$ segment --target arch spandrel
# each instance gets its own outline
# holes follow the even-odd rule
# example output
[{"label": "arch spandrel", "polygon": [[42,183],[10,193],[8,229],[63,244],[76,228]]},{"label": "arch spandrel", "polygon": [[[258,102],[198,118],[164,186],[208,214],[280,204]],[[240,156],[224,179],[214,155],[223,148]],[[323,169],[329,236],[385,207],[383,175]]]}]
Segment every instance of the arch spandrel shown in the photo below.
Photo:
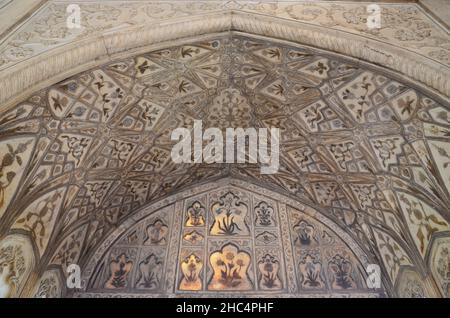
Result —
[{"label": "arch spandrel", "polygon": [[[49,262],[64,268],[67,261],[82,262],[97,249],[116,237],[111,235],[117,227],[124,226],[148,204],[164,201],[167,196],[185,188],[229,176],[255,183],[304,203],[330,218],[358,243],[361,249],[380,263],[388,285],[394,286],[401,266],[415,266],[422,276],[427,274],[427,253],[433,235],[448,231],[449,214],[448,177],[448,103],[425,90],[381,71],[332,54],[307,47],[231,32],[114,61],[72,77],[36,93],[1,116],[2,132],[11,139],[17,135],[37,138],[29,166],[16,189],[10,189],[21,201],[11,201],[2,219],[1,233],[7,233],[12,226],[27,231],[27,226],[20,225],[31,203],[43,207],[55,218],[42,223],[49,248],[42,249],[40,273]],[[177,127],[192,127],[194,119],[202,119],[205,126],[280,127],[282,139],[279,172],[273,175],[261,175],[258,165],[176,165],[170,159],[170,132]],[[64,193],[58,204],[44,203],[47,193],[64,187]],[[73,237],[77,244],[69,244]]]},{"label": "arch spandrel", "polygon": [[[267,296],[274,293],[286,296],[310,296],[343,295],[359,297],[376,297],[384,294],[383,288],[372,290],[367,289],[365,268],[369,259],[360,249],[350,250],[356,243],[342,232],[338,226],[332,223],[325,224],[322,215],[316,220],[314,211],[299,204],[299,209],[285,204],[296,204],[293,200],[277,201],[282,198],[277,194],[238,180],[223,180],[218,183],[210,184],[204,190],[185,191],[175,198],[173,203],[164,208],[154,210],[150,207],[142,210],[143,218],[120,230],[120,234],[92,256],[86,268],[94,269],[91,276],[86,275],[84,291],[77,293],[76,297],[114,296],[142,296],[153,297],[159,294],[192,296],[213,295],[219,292],[240,292],[248,296],[254,295]],[[232,211],[232,222],[227,221],[228,216],[220,212],[223,208]],[[124,269],[118,277],[116,270],[121,264]],[[233,216],[242,217],[241,227]],[[192,222],[194,216],[201,222]],[[215,226],[220,222],[219,231]]]},{"label": "arch spandrel", "polygon": [[436,236],[434,240],[430,255],[429,264],[431,271],[433,277],[443,297],[450,297],[450,284],[449,280],[450,262],[450,240],[448,236]]}]

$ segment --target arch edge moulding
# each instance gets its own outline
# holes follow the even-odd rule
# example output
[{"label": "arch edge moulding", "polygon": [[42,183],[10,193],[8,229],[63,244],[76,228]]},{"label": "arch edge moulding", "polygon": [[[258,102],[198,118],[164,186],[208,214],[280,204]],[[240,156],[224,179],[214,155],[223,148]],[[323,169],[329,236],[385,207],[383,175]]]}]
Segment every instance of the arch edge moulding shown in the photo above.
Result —
[{"label": "arch edge moulding", "polygon": [[290,21],[285,19],[236,10],[228,10],[200,15],[187,18],[178,18],[162,23],[134,26],[129,28],[106,32],[62,45],[20,62],[0,72],[0,102],[3,111],[23,100],[36,91],[56,83],[83,71],[123,57],[164,47],[177,41],[191,41],[198,37],[206,36],[221,32],[236,31],[269,38],[288,41],[292,44],[301,44],[339,54],[392,71],[405,80],[415,81],[417,85],[433,90],[445,98],[450,96],[450,71],[448,67],[420,54],[387,43],[339,30],[297,21]]}]

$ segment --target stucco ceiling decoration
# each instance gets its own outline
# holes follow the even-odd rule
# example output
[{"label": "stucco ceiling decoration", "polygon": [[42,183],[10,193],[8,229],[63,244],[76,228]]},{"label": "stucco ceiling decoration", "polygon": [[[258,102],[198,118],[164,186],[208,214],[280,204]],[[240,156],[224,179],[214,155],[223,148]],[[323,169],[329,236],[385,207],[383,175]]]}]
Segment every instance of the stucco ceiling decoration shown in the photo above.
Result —
[{"label": "stucco ceiling decoration", "polygon": [[[383,264],[388,283],[394,286],[403,266],[413,267],[421,275],[428,275],[427,263],[434,236],[449,233],[450,196],[449,104],[429,97],[428,93],[347,59],[311,48],[229,32],[181,45],[157,50],[112,62],[72,77],[36,93],[0,116],[2,167],[2,179],[0,196],[1,236],[11,232],[27,232],[34,241],[41,273],[50,261],[61,265],[61,255],[73,262],[83,263],[114,230],[147,204],[186,187],[228,176],[248,180],[287,195],[316,209],[331,219],[360,244],[365,253]],[[175,127],[192,127],[193,119],[202,119],[207,127],[280,127],[282,136],[279,174],[261,175],[257,165],[175,165],[170,158],[171,142],[168,137]]]},{"label": "stucco ceiling decoration", "polygon": [[[366,25],[366,5],[358,3],[342,3],[326,2],[309,3],[288,1],[284,2],[196,1],[172,1],[156,2],[152,1],[126,2],[116,1],[108,3],[91,1],[48,1],[41,9],[10,34],[0,48],[0,102],[15,103],[37,89],[52,84],[65,77],[117,58],[126,51],[142,49],[146,46],[156,45],[173,40],[201,34],[234,30],[263,35],[289,40],[337,52],[381,65],[400,72],[449,96],[450,92],[449,47],[449,33],[414,3],[396,4],[382,4],[382,29],[369,30]],[[70,30],[65,27],[67,3],[80,3],[83,14],[83,30]],[[274,27],[266,28],[267,22]]]}]

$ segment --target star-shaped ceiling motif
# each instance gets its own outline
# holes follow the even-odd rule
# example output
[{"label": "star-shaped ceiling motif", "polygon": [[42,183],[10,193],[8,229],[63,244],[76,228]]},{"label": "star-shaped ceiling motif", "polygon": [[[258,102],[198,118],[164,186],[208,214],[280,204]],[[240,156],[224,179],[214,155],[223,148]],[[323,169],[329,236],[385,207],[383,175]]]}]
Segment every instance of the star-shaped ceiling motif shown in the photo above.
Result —
[{"label": "star-shaped ceiling motif", "polygon": [[[197,183],[229,176],[245,179],[291,196],[322,211],[353,236],[365,249],[386,260],[385,248],[388,240],[394,240],[399,248],[416,247],[419,254],[424,258],[433,233],[449,230],[450,207],[450,151],[448,144],[450,134],[449,105],[437,100],[408,84],[341,58],[306,47],[292,46],[231,33],[198,42],[164,49],[116,61],[72,77],[37,93],[0,116],[0,152],[2,156],[0,194],[1,234],[15,228],[28,231],[35,241],[41,257],[54,255],[54,247],[81,229],[87,232],[84,253],[91,251],[115,228],[138,209],[167,195]],[[204,128],[250,127],[261,128],[277,127],[281,129],[280,170],[274,175],[262,175],[256,164],[175,164],[169,156],[172,148],[171,133],[177,127],[191,128],[196,119],[203,121]]]}]

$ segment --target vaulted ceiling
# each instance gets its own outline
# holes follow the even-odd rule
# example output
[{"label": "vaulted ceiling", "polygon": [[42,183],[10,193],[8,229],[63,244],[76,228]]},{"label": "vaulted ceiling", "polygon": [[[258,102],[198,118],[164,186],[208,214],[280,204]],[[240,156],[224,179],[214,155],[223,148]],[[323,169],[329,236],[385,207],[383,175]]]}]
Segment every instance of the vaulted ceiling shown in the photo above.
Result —
[{"label": "vaulted ceiling", "polygon": [[[70,263],[85,265],[110,242],[113,233],[126,228],[151,204],[165,205],[166,199],[187,189],[204,189],[221,179],[244,180],[309,207],[334,223],[362,249],[363,253],[383,266],[388,290],[407,281],[398,282],[405,268],[413,277],[434,282],[438,295],[449,296],[450,170],[450,81],[448,31],[413,4],[383,6],[382,29],[367,30],[364,5],[327,2],[309,4],[292,2],[260,3],[211,1],[192,3],[185,1],[154,3],[148,1],[100,4],[93,1],[80,1],[84,14],[82,31],[64,28],[66,1],[28,1],[34,5],[45,3],[26,23],[8,26],[13,31],[0,46],[0,248],[0,261],[10,262],[17,255],[36,255],[15,269],[23,278],[34,271],[34,279],[47,277],[47,269],[63,268]],[[169,156],[173,145],[169,135],[178,127],[192,128],[194,120],[202,120],[204,127],[227,127],[281,128],[280,169],[276,174],[262,175],[258,164],[175,164]],[[10,1],[0,1],[0,17],[10,5]],[[33,243],[20,252],[10,247],[25,245],[28,239]]]}]

